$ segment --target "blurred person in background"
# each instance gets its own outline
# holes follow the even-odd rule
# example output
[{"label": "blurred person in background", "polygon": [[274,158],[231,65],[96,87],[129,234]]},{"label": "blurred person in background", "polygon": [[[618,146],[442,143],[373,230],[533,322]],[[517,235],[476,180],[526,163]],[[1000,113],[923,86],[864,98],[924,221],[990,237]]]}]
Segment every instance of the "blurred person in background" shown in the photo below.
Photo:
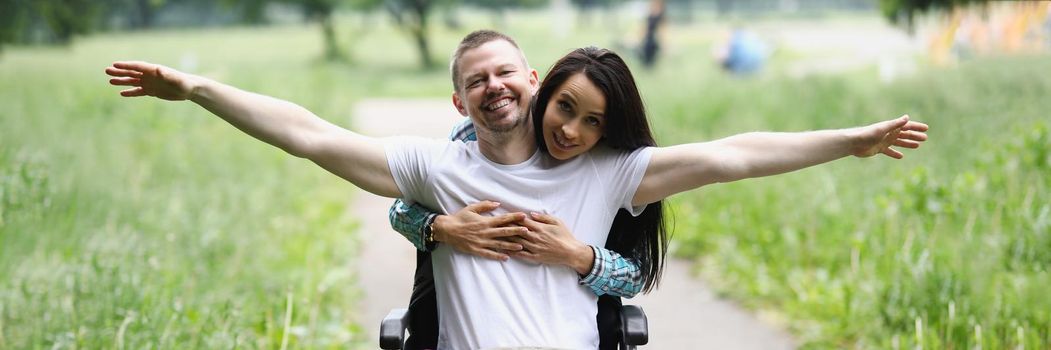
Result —
[{"label": "blurred person in background", "polygon": [[648,68],[654,66],[658,54],[660,50],[659,37],[660,28],[664,20],[666,10],[666,6],[664,0],[650,0],[649,11],[646,19],[644,39],[641,49],[641,56],[644,66]]},{"label": "blurred person in background", "polygon": [[755,33],[742,27],[735,27],[724,45],[718,46],[715,55],[716,60],[724,70],[735,75],[749,75],[758,72],[764,64],[769,54],[769,50],[765,42],[760,39]]}]

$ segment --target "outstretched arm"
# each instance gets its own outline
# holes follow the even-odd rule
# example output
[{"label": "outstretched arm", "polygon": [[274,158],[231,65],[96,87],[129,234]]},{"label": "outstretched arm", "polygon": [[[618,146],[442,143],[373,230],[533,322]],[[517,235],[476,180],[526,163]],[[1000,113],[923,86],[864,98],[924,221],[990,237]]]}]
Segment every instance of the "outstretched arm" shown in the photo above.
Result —
[{"label": "outstretched arm", "polygon": [[846,156],[869,157],[880,153],[898,159],[904,157],[901,152],[890,147],[918,148],[927,138],[928,125],[910,120],[908,115],[858,128],[789,133],[756,132],[741,134],[710,142],[679,145],[655,149],[645,175],[633,199],[634,204],[639,205],[651,203],[674,194],[718,182],[730,182],[748,178],[768,176],[789,172],[835,160]]},{"label": "outstretched arm", "polygon": [[105,70],[111,77],[110,84],[131,87],[119,93],[126,97],[151,96],[170,101],[190,100],[255,138],[277,147],[293,155],[309,159],[320,166],[365,190],[381,196],[397,197],[401,195],[387,164],[383,146],[380,140],[357,134],[330,123],[300,106],[290,102],[241,90],[231,86],[156,64],[132,61],[128,62],[116,62]]}]

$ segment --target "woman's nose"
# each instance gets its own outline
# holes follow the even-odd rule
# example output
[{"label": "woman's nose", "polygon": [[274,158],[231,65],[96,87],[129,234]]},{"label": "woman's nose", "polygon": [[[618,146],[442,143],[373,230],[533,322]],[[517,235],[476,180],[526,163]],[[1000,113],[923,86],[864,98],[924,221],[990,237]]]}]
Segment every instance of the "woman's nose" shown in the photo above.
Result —
[{"label": "woman's nose", "polygon": [[575,122],[571,121],[566,123],[562,126],[563,133],[566,138],[571,140],[576,138],[578,136],[577,129],[575,125]]}]

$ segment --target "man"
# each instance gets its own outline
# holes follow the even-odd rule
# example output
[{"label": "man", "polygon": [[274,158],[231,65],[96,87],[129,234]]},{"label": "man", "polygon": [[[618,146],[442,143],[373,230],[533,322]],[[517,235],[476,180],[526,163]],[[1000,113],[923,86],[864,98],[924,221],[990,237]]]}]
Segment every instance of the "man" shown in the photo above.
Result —
[{"label": "man", "polygon": [[[408,327],[410,336],[405,347],[411,349],[424,349],[436,347],[438,336],[438,315],[431,261],[431,252],[439,242],[450,245],[459,251],[490,259],[507,260],[506,251],[521,250],[520,246],[506,242],[502,238],[518,234],[520,227],[514,226],[515,222],[521,220],[515,213],[492,217],[478,215],[498,208],[494,202],[487,201],[472,205],[452,215],[442,215],[418,204],[402,202],[399,198],[390,210],[390,219],[393,228],[407,238],[418,249],[413,291],[409,304],[410,320]],[[580,284],[588,287],[595,295],[600,297],[597,319],[600,335],[600,349],[615,349],[617,345],[618,309],[621,304],[620,297],[633,297],[641,291],[644,281],[638,265],[615,252],[601,247],[592,247],[595,251],[589,273],[580,275]],[[457,72],[463,53],[491,41],[505,41],[515,47],[521,55],[522,67],[528,67],[527,60],[513,39],[500,33],[482,30],[474,32],[465,37],[454,53],[450,69],[453,74],[454,100],[463,99],[466,87],[459,81],[463,77]],[[469,119],[453,129],[449,139],[464,141],[476,141],[477,137],[473,123]]]}]

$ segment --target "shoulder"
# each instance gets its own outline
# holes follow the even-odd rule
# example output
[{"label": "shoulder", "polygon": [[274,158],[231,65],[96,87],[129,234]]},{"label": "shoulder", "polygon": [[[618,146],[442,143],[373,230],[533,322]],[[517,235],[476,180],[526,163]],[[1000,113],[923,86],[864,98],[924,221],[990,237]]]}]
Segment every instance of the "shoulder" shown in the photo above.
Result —
[{"label": "shoulder", "polygon": [[601,162],[622,162],[636,160],[648,160],[656,147],[641,147],[633,150],[617,149],[612,148],[603,144],[599,144],[583,155],[585,155],[594,161]]}]

